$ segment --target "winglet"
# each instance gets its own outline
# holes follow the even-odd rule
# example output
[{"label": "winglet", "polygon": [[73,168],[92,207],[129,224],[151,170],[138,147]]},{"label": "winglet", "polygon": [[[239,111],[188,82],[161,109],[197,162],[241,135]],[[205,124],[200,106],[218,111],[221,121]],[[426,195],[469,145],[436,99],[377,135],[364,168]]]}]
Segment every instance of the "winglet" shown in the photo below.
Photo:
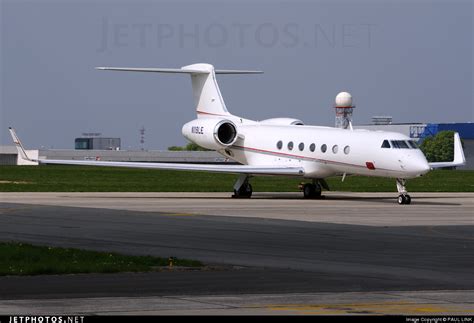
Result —
[{"label": "winglet", "polygon": [[454,137],[454,158],[453,163],[460,165],[464,165],[466,163],[465,156],[463,150],[462,145],[459,134],[458,132],[455,132]]},{"label": "winglet", "polygon": [[453,167],[465,165],[466,162],[465,157],[462,146],[461,140],[458,132],[454,132],[454,158],[452,162],[437,162],[429,163],[429,165],[432,169],[448,167]]},{"label": "winglet", "polygon": [[12,137],[13,141],[16,146],[18,153],[19,158],[20,158],[23,160],[30,161],[34,162],[35,160],[30,159],[27,154],[26,151],[23,146],[15,131],[12,127],[9,127],[9,130]]}]

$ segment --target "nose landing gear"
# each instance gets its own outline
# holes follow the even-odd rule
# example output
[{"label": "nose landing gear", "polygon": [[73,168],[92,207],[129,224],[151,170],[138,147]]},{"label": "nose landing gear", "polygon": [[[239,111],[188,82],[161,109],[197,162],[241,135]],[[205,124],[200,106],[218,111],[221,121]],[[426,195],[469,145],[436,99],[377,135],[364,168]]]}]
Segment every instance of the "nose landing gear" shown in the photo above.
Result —
[{"label": "nose landing gear", "polygon": [[410,195],[406,194],[407,195],[400,194],[398,197],[398,203],[402,205],[403,204],[409,204],[411,203],[411,199]]},{"label": "nose landing gear", "polygon": [[398,193],[399,193],[398,200],[398,204],[402,205],[407,204],[411,204],[411,198],[406,189],[406,180],[404,179],[398,178],[396,181]]}]

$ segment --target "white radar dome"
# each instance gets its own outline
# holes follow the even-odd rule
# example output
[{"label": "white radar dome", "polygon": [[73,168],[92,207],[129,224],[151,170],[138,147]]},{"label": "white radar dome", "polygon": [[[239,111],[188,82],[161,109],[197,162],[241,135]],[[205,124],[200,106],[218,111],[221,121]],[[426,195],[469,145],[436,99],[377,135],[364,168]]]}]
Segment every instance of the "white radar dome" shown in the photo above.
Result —
[{"label": "white radar dome", "polygon": [[350,93],[346,92],[341,92],[336,96],[335,101],[336,107],[352,107],[352,97]]}]

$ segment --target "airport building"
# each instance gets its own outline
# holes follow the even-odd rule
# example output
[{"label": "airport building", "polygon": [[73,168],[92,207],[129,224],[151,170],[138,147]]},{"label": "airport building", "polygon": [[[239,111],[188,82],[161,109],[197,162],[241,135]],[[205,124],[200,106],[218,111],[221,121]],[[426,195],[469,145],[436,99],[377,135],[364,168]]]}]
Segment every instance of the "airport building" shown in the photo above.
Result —
[{"label": "airport building", "polygon": [[17,150],[15,146],[0,146],[0,165],[16,165],[17,163]]},{"label": "airport building", "polygon": [[[15,146],[0,146],[0,166],[5,165],[36,165],[36,163],[24,160],[18,159],[18,157],[17,150]],[[30,158],[37,159],[39,156],[39,150],[26,150],[26,152]]]},{"label": "airport building", "polygon": [[[226,158],[214,151],[164,151],[152,150],[148,151],[114,150],[65,149],[42,149],[40,150],[28,150],[27,153],[34,158],[51,159],[78,160],[122,161],[123,162],[154,162],[177,163],[188,163],[217,164],[223,163],[230,164],[235,164],[235,162]],[[15,146],[0,146],[0,165],[18,165],[17,151]]]},{"label": "airport building", "polygon": [[392,123],[392,117],[384,116],[376,116],[372,118],[372,123],[363,125],[355,125],[354,129],[364,129],[376,131],[378,130],[383,131],[391,131],[405,134],[416,141],[420,141],[429,136],[434,136],[439,132],[449,130],[458,132],[464,141],[474,140],[474,123],[399,123]]},{"label": "airport building", "polygon": [[75,140],[75,149],[80,150],[120,150],[121,146],[121,138],[113,138],[101,137],[101,133],[83,133],[83,137],[77,138]]}]

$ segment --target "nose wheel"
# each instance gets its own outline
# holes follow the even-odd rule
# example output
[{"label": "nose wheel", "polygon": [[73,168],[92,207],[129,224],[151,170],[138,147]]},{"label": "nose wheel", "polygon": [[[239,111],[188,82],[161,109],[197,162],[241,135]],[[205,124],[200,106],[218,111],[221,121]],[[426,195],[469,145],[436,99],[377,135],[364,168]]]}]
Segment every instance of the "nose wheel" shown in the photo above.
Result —
[{"label": "nose wheel", "polygon": [[411,204],[411,198],[406,189],[406,181],[407,180],[398,178],[396,182],[397,186],[398,194],[399,192],[398,200],[398,204],[402,205]]},{"label": "nose wheel", "polygon": [[407,195],[400,194],[398,197],[398,204],[402,205],[403,204],[409,204],[411,203],[411,199],[410,195],[406,194]]}]

